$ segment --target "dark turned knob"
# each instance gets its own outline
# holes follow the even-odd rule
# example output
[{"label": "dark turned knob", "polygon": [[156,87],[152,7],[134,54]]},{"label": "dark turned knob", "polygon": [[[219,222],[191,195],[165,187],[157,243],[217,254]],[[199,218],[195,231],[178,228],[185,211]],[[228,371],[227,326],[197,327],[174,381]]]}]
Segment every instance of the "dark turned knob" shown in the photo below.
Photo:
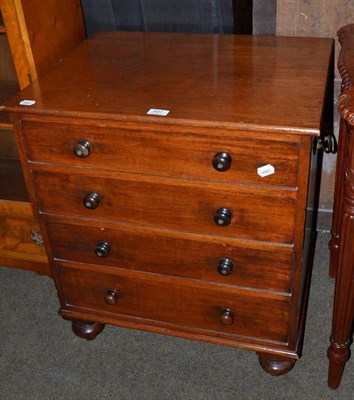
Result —
[{"label": "dark turned knob", "polygon": [[223,258],[218,261],[217,270],[219,273],[220,274],[225,276],[229,275],[233,273],[234,264],[232,260],[227,258]]},{"label": "dark turned knob", "polygon": [[228,208],[219,208],[216,212],[214,219],[215,223],[220,226],[227,226],[231,223],[232,213]]},{"label": "dark turned knob", "polygon": [[111,248],[111,246],[106,242],[102,242],[98,243],[94,251],[95,251],[95,253],[98,257],[103,258],[107,257],[109,255]]},{"label": "dark turned knob", "polygon": [[78,141],[74,147],[73,150],[76,156],[80,158],[85,158],[89,156],[91,151],[92,147],[89,141],[85,139],[82,139]]},{"label": "dark turned knob", "polygon": [[106,293],[104,299],[105,303],[109,305],[116,305],[119,297],[119,292],[115,289],[109,289]]},{"label": "dark turned knob", "polygon": [[90,192],[92,193],[88,193],[83,200],[83,202],[84,206],[88,209],[96,209],[98,206],[100,202],[100,198],[98,194],[94,192]]},{"label": "dark turned knob", "polygon": [[224,325],[229,326],[233,325],[234,321],[234,313],[231,309],[227,308],[220,310],[220,322]]},{"label": "dark turned knob", "polygon": [[213,167],[218,171],[222,172],[226,171],[230,168],[232,160],[232,159],[229,153],[223,152],[218,152],[217,155],[216,153],[212,162]]}]

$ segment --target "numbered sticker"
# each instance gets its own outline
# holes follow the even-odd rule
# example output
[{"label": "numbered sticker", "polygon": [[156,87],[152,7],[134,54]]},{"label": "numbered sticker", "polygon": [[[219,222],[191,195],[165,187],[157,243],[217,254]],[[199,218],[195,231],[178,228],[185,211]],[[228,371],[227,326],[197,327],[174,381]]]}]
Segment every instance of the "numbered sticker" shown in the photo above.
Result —
[{"label": "numbered sticker", "polygon": [[275,168],[270,164],[268,164],[258,168],[257,171],[258,175],[263,178],[264,177],[271,175],[275,173]]},{"label": "numbered sticker", "polygon": [[163,116],[167,116],[169,114],[170,110],[159,109],[155,109],[154,108],[150,109],[147,113],[148,115]]}]

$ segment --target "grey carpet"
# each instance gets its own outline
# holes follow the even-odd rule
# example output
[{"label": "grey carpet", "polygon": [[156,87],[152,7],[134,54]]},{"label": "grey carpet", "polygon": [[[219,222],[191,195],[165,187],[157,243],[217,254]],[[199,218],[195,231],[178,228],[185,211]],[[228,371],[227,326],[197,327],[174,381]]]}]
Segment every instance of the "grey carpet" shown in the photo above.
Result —
[{"label": "grey carpet", "polygon": [[95,341],[89,342],[78,338],[71,331],[70,323],[57,316],[58,305],[53,283],[50,279],[22,271],[0,268],[1,342],[0,375],[0,400],[103,400],[108,399],[167,400],[280,399],[327,399],[354,400],[354,356],[347,364],[341,387],[336,391],[329,390],[326,383],[328,365],[326,353],[330,331],[334,282],[328,277],[328,233],[320,233],[317,244],[303,355],[289,374],[279,377],[273,377],[262,371],[254,352],[116,327],[107,326]]}]

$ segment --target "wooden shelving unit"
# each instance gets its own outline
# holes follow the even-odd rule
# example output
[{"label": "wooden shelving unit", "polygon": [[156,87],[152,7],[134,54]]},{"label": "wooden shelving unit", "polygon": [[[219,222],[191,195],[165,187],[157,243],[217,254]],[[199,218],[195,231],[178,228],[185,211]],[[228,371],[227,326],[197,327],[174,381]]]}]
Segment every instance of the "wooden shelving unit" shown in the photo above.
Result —
[{"label": "wooden shelving unit", "polygon": [[[0,199],[10,201],[28,201],[28,197],[24,181],[20,162],[15,142],[9,117],[5,114],[0,114]],[[1,13],[0,13],[0,52],[2,56],[0,63],[0,103],[2,103],[8,98],[15,94],[19,90],[19,86],[6,31]]]},{"label": "wooden shelving unit", "polygon": [[[0,27],[2,28],[0,31],[0,52],[1,56],[0,65],[0,105],[8,98],[14,94],[19,90],[19,86],[15,69],[12,58],[5,27],[1,25],[3,22],[1,17],[0,20]],[[5,114],[0,114],[0,128],[11,128],[9,117]]]},{"label": "wooden shelving unit", "polygon": [[[80,0],[63,1],[59,0],[34,0],[30,2],[22,0],[0,0],[0,104],[4,103],[7,99],[52,68],[65,53],[75,47],[86,38]],[[50,270],[44,248],[37,239],[39,231],[38,223],[33,216],[24,180],[11,123],[8,115],[0,112],[0,265],[30,270],[51,276]]]}]

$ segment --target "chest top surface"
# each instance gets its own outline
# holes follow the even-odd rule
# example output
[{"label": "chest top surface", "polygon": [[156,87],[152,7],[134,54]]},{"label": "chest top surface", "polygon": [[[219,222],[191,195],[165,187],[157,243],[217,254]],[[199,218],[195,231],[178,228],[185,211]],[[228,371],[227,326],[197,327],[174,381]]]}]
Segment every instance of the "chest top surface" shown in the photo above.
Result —
[{"label": "chest top surface", "polygon": [[[86,41],[75,50],[65,56],[54,70],[21,92],[1,108],[12,112],[89,118],[203,126],[204,125],[249,130],[318,135],[320,131],[320,123],[330,59],[333,43],[332,39],[256,36],[113,32],[99,34]],[[150,109],[170,110],[166,117],[147,115]],[[32,106],[20,105],[20,100],[36,100]]]}]

